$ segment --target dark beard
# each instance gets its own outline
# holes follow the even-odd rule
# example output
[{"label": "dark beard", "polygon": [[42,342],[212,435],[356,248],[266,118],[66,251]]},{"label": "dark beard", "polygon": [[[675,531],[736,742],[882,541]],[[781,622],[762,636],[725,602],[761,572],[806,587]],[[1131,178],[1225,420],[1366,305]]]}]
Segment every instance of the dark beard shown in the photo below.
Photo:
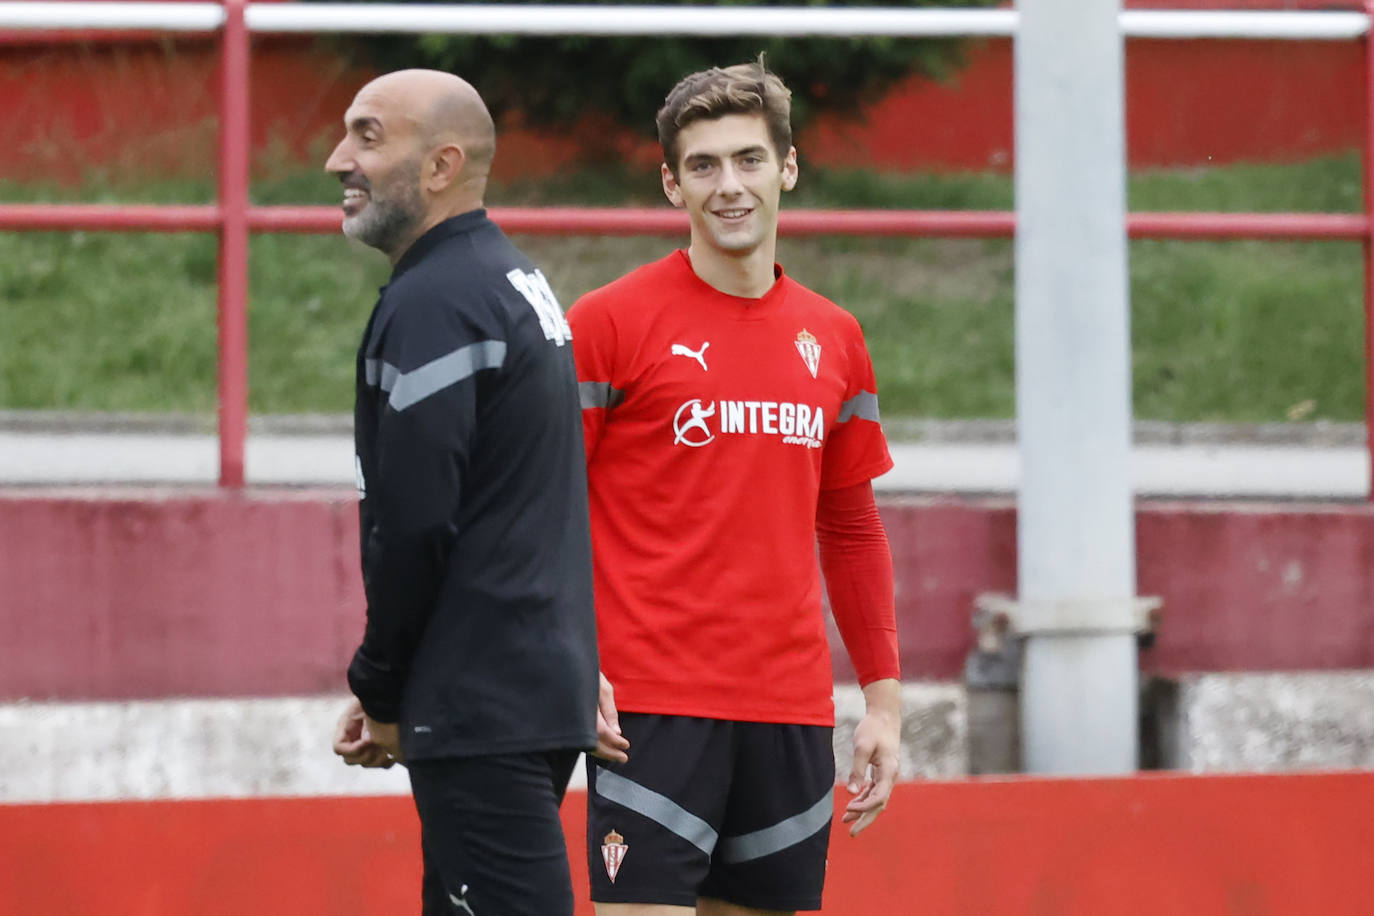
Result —
[{"label": "dark beard", "polygon": [[[384,199],[372,198],[359,218],[350,225],[346,221],[345,232],[349,237],[394,257],[423,217],[424,205],[418,187],[419,161],[400,169],[394,183],[396,190]],[[414,175],[415,181],[403,184],[406,174]]]}]

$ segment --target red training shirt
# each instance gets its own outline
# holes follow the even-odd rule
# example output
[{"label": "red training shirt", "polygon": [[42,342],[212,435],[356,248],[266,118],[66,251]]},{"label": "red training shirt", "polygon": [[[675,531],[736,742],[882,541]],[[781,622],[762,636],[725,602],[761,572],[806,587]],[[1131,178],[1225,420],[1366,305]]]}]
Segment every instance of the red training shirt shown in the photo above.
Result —
[{"label": "red training shirt", "polygon": [[677,251],[581,298],[569,312],[583,407],[601,663],[621,710],[738,720],[833,725],[832,679],[816,554],[816,512],[819,491],[862,484],[893,466],[878,419],[875,377],[859,324],[853,316],[774,269],[778,280],[761,299],[738,298],[716,290],[694,274],[686,251]]}]

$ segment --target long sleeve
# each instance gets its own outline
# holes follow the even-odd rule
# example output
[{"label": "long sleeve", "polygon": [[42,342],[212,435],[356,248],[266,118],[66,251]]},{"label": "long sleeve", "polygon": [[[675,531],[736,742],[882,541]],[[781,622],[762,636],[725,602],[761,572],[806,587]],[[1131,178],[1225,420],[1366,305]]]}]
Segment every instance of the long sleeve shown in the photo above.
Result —
[{"label": "long sleeve", "polygon": [[366,481],[367,526],[363,533],[363,575],[367,606],[367,623],[363,641],[349,668],[349,684],[370,716],[381,721],[396,721],[410,659],[436,605],[455,540],[463,479],[477,414],[477,372],[500,367],[506,345],[497,339],[474,340],[471,331],[451,321],[419,321],[416,314],[401,314],[388,326],[377,363],[377,428],[373,479]]},{"label": "long sleeve", "polygon": [[816,518],[820,560],[833,615],[862,686],[884,678],[900,678],[900,668],[895,618],[893,568],[888,540],[877,507],[870,482],[834,490],[820,491]]}]

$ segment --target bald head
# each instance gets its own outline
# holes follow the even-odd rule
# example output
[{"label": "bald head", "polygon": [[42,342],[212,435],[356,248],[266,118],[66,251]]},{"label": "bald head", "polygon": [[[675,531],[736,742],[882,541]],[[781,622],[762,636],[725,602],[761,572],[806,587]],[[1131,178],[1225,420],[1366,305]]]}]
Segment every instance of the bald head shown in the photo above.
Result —
[{"label": "bald head", "polygon": [[[325,165],[350,188],[368,195],[368,201],[357,199],[345,207],[345,232],[349,232],[350,220],[357,230],[356,237],[378,239],[374,245],[394,255],[413,239],[412,228],[421,231],[455,214],[482,207],[495,148],[495,132],[492,119],[478,92],[468,82],[452,74],[435,70],[411,69],[389,73],[372,80],[358,92],[344,118],[347,134]],[[387,185],[385,193],[372,186],[384,175]],[[365,203],[383,203],[366,213]]]},{"label": "bald head", "polygon": [[475,88],[465,80],[451,73],[424,69],[408,69],[382,75],[366,85],[358,94],[357,102],[376,97],[412,123],[421,142],[430,148],[452,144],[462,149],[466,160],[464,167],[465,178],[489,175],[495,149],[495,130],[493,121],[484,102]]},{"label": "bald head", "polygon": [[360,100],[367,93],[376,93],[396,101],[398,108],[415,126],[423,143],[431,147],[452,144],[460,146],[467,160],[464,171],[485,176],[489,173],[495,149],[494,123],[483,100],[472,84],[453,74],[436,70],[410,69],[385,74],[368,84],[359,93]]}]

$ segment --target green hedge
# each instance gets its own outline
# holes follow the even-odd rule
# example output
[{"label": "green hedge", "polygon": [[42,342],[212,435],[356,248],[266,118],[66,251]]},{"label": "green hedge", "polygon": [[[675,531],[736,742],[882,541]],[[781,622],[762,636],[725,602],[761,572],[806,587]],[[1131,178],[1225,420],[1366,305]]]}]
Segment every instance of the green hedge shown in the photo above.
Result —
[{"label": "green hedge", "polygon": [[[961,64],[964,41],[950,39],[741,37],[737,38],[472,35],[426,34],[349,36],[337,38],[349,54],[383,70],[423,67],[455,72],[475,83],[497,118],[515,110],[540,126],[567,127],[582,122],[591,113],[652,137],[654,115],[668,91],[681,77],[701,69],[744,62],[766,52],[769,67],[782,76],[794,93],[794,127],[818,112],[855,113],[860,103],[878,95],[896,81],[913,74],[946,77]],[[996,0],[900,0],[884,3],[758,2],[678,3],[684,6],[851,6],[918,7],[989,6]]]}]

